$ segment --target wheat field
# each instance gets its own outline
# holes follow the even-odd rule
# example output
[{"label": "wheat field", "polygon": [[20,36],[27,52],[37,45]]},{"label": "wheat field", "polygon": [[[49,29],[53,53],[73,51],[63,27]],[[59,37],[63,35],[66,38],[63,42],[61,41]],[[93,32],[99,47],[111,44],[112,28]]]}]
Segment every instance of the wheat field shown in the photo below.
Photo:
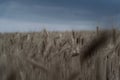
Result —
[{"label": "wheat field", "polygon": [[19,33],[0,33],[0,80],[120,80],[120,51],[120,33],[118,30],[113,29],[113,30],[105,30],[98,31],[100,30],[94,31],[68,31],[62,32],[54,31],[52,32],[45,30],[39,32]]}]

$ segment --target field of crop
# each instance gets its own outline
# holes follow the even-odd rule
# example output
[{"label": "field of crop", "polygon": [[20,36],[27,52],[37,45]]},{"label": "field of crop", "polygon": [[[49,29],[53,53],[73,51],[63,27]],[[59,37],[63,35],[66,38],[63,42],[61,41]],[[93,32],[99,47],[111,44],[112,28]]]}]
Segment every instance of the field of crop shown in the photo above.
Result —
[{"label": "field of crop", "polygon": [[0,80],[120,80],[120,32],[116,30],[106,31],[76,31],[56,32],[51,32],[44,30],[40,32],[19,33],[0,33]]}]

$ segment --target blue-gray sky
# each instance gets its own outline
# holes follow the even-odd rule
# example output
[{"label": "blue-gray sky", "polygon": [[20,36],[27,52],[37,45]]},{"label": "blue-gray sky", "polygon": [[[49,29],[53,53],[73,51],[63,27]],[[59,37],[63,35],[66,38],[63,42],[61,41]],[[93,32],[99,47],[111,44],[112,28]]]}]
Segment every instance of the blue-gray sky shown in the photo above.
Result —
[{"label": "blue-gray sky", "polygon": [[38,31],[44,28],[46,28],[49,30],[70,30],[72,29],[87,30],[85,29],[90,30],[95,29],[97,25],[98,25],[103,28],[103,27],[107,28],[111,28],[112,25],[116,26],[114,27],[119,27],[120,25],[119,23],[120,19],[120,0],[0,0],[0,32],[4,32],[21,31]]}]

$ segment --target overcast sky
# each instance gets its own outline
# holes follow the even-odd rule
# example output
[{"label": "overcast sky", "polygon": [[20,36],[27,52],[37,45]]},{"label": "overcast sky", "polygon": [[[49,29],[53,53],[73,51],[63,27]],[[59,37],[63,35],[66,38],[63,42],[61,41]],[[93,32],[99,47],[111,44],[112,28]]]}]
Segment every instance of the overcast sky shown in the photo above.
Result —
[{"label": "overcast sky", "polygon": [[45,28],[49,30],[70,30],[74,29],[81,30],[90,30],[95,29],[98,24],[102,29],[103,27],[107,28],[111,28],[113,24],[115,27],[119,27],[120,26],[119,21],[120,23],[120,0],[0,0],[0,32],[7,32],[26,31],[39,31],[44,28]]}]

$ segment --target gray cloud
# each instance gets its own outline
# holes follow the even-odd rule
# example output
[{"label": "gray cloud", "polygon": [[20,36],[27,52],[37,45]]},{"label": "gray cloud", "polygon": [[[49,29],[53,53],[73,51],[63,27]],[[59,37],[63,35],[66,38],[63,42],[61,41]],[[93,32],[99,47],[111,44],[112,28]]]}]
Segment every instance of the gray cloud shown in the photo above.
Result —
[{"label": "gray cloud", "polygon": [[110,15],[119,14],[120,12],[119,7],[120,7],[119,3],[120,5],[120,1],[118,0],[98,0],[100,1],[96,0],[49,0],[51,1],[47,0],[33,0],[35,1],[31,0],[16,0],[19,2],[23,4],[30,5],[39,5],[52,6],[56,7],[57,6],[61,6],[66,8],[81,9],[90,10],[94,12],[96,12],[94,13],[101,15],[99,14],[104,15]]},{"label": "gray cloud", "polygon": [[[30,21],[26,22],[22,21],[18,21],[10,19],[0,19],[0,26],[1,24],[0,28],[0,32],[7,32],[5,31],[10,32],[16,32],[17,31],[22,32],[26,31],[24,32],[29,31],[39,31],[45,28],[49,30],[70,30],[75,29],[73,30],[77,29],[75,30],[82,29],[87,29],[88,31],[88,26],[86,26],[86,24],[93,29],[95,28],[93,28],[94,22],[80,22],[78,23],[79,22],[68,24],[59,24],[59,25],[56,23],[46,23],[48,22],[45,23],[41,22],[43,23],[37,22],[28,22]],[[90,24],[92,23],[93,25]]]},{"label": "gray cloud", "polygon": [[[119,11],[120,4],[119,6],[120,2],[119,0],[100,0],[98,1],[94,0],[88,1],[90,0],[4,0],[0,0],[0,21],[5,20],[3,21],[7,23],[6,25],[5,23],[1,25],[0,26],[4,26],[7,27],[7,31],[9,31],[9,27],[6,26],[10,26],[14,25],[14,30],[16,25],[16,29],[18,23],[19,27],[18,29],[20,29],[20,26],[24,26],[28,23],[32,30],[34,28],[32,24],[30,23],[36,23],[36,26],[40,26],[38,27],[41,28],[41,25],[44,24],[46,25],[46,28],[51,29],[57,29],[61,30],[68,29],[93,29],[98,25],[100,25],[106,27],[110,27],[110,25],[112,21],[112,19],[115,20],[112,22],[117,22],[114,24],[118,24],[120,20],[120,9]],[[12,20],[11,24],[10,24],[6,21],[11,20]],[[25,27],[27,32],[28,27]],[[60,26],[64,26],[65,27],[60,27]],[[112,17],[114,16],[114,19]],[[11,28],[13,28],[12,26]],[[22,25],[23,24],[25,25]],[[52,26],[54,27],[51,27]]]}]

